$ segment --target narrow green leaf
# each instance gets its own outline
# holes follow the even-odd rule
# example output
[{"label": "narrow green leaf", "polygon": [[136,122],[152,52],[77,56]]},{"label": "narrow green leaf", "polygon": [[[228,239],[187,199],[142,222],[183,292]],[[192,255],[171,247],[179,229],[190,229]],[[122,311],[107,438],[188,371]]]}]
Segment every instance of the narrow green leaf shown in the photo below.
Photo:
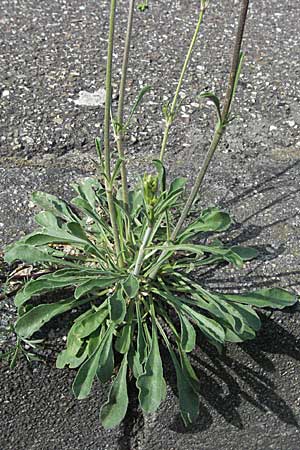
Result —
[{"label": "narrow green leaf", "polygon": [[179,235],[178,240],[182,241],[186,239],[190,239],[192,237],[196,234],[202,232],[218,232],[227,230],[230,226],[232,222],[229,215],[226,213],[221,211],[217,208],[208,208],[202,212],[199,218],[194,221]]},{"label": "narrow green leaf", "polygon": [[108,300],[109,304],[109,308],[110,316],[111,320],[116,323],[120,323],[124,320],[126,312],[126,302],[124,297],[123,294],[121,286],[117,286],[117,287],[114,293],[110,296]]},{"label": "narrow green leaf", "polygon": [[139,289],[139,281],[137,277],[132,274],[130,274],[127,279],[123,282],[123,287],[125,291],[127,296],[130,298],[134,298],[137,296]]},{"label": "narrow green leaf", "polygon": [[224,298],[228,300],[233,302],[251,305],[258,307],[264,308],[266,307],[278,309],[282,309],[285,307],[294,305],[298,300],[295,294],[280,288],[272,288],[270,289],[265,289],[257,290],[253,292],[244,293],[240,294],[223,294]]},{"label": "narrow green leaf", "polygon": [[28,338],[42,327],[46,323],[52,319],[52,318],[69,310],[76,306],[79,303],[73,298],[68,298],[52,304],[42,304],[35,307],[31,309],[23,315],[18,319],[15,325],[15,330],[18,335],[23,338]]},{"label": "narrow green leaf", "polygon": [[102,424],[105,429],[113,428],[118,425],[125,417],[128,406],[127,379],[127,369],[128,365],[127,360],[127,353],[123,358],[120,368],[117,375],[112,384],[109,392],[108,401],[102,406],[100,416]]},{"label": "narrow green leaf", "polygon": [[161,192],[164,192],[166,189],[166,171],[164,166],[160,160],[155,159],[153,162],[154,166],[155,166],[158,173],[158,178]]},{"label": "narrow green leaf", "polygon": [[97,290],[103,289],[114,285],[114,283],[118,280],[118,276],[105,276],[101,277],[97,278],[99,279],[92,278],[78,285],[73,296],[77,299],[78,299],[83,296],[92,291]]},{"label": "narrow green leaf", "polygon": [[31,196],[32,201],[43,209],[52,212],[56,215],[64,219],[74,221],[81,221],[69,205],[64,201],[60,199],[55,196],[44,192],[36,191]]},{"label": "narrow green leaf", "polygon": [[168,192],[171,193],[176,192],[174,191],[182,190],[184,187],[186,183],[187,179],[182,177],[178,177],[171,182],[170,187]]},{"label": "narrow green leaf", "polygon": [[122,354],[128,353],[129,350],[131,345],[132,331],[132,322],[128,322],[122,329],[120,334],[116,340],[115,347],[118,352]]},{"label": "narrow green leaf", "polygon": [[179,363],[176,356],[174,351],[170,347],[169,349],[170,353],[176,372],[179,401],[181,415],[184,422],[185,426],[192,424],[198,416],[199,412],[199,397],[196,391],[194,390],[193,385],[190,381],[188,373]]},{"label": "narrow green leaf", "polygon": [[187,352],[191,352],[195,347],[196,341],[196,334],[195,330],[193,326],[186,317],[182,314],[179,315],[181,327],[181,342],[183,350]]},{"label": "narrow green leaf", "polygon": [[19,291],[16,296],[14,301],[16,306],[19,307],[29,300],[33,295],[38,295],[68,286],[73,285],[76,281],[76,279],[55,279],[50,275],[48,276],[42,276],[35,280],[31,280],[25,284],[22,290]]},{"label": "narrow green leaf", "polygon": [[137,381],[137,386],[139,390],[139,401],[142,408],[145,413],[150,413],[155,411],[159,406],[161,402],[165,397],[166,393],[166,384],[163,375],[163,369],[159,349],[156,325],[152,322],[152,344],[145,366],[145,373],[139,377]]},{"label": "narrow green leaf", "polygon": [[96,373],[97,373],[97,378],[103,383],[107,382],[111,377],[113,373],[114,365],[114,354],[112,344],[113,334],[115,325],[113,322],[108,329],[102,341],[101,346],[101,352],[99,362]]},{"label": "narrow green leaf", "polygon": [[79,321],[75,322],[71,329],[72,329],[73,334],[82,339],[88,336],[94,332],[103,322],[107,318],[108,314],[108,310],[105,303],[104,308],[101,304],[101,308],[97,310],[91,310],[89,314],[85,316]]},{"label": "narrow green leaf", "polygon": [[131,110],[129,114],[129,116],[125,125],[125,128],[128,128],[129,125],[135,112],[143,98],[146,93],[147,93],[151,90],[151,86],[147,85],[143,87],[139,93]]},{"label": "narrow green leaf", "polygon": [[[232,93],[230,105],[230,108],[231,108],[232,103],[235,96],[238,85],[239,80],[243,63],[244,59],[244,52],[241,51],[240,54],[238,67],[237,71],[235,75],[234,86]],[[229,108],[229,112],[230,110]]]},{"label": "narrow green leaf", "polygon": [[73,392],[76,398],[81,399],[86,398],[89,394],[91,390],[94,379],[95,378],[100,359],[102,354],[104,337],[100,340],[99,338],[98,344],[96,348],[92,354],[82,365],[78,371],[74,381],[72,387]]},{"label": "narrow green leaf", "polygon": [[60,258],[57,258],[49,254],[51,250],[48,248],[36,248],[30,245],[22,244],[21,245],[15,244],[14,246],[10,246],[4,257],[5,262],[10,263],[19,260],[29,263],[41,263],[45,262],[54,263],[60,265],[74,266],[74,264],[70,262],[64,260]]},{"label": "narrow green leaf", "polygon": [[231,249],[234,253],[238,254],[240,258],[244,261],[252,260],[258,256],[258,251],[254,248],[248,247],[235,246],[231,247]]},{"label": "narrow green leaf", "polygon": [[143,374],[144,370],[144,363],[146,359],[147,355],[147,343],[141,319],[140,304],[139,302],[136,302],[136,313],[138,330],[137,333],[137,346],[136,351],[133,358],[133,369],[134,375],[136,379]]},{"label": "narrow green leaf", "polygon": [[221,117],[220,102],[218,97],[213,93],[208,91],[203,91],[205,92],[201,92],[199,95],[200,98],[205,98],[209,99],[213,103],[215,107],[217,112],[218,120],[220,122],[222,121]]},{"label": "narrow green leaf", "polygon": [[114,183],[116,179],[119,174],[121,166],[124,160],[124,158],[118,158],[115,164],[114,170],[111,177],[111,181],[112,185]]},{"label": "narrow green leaf", "polygon": [[[52,273],[43,275],[37,279],[33,279],[29,281],[24,285],[23,289],[18,292],[15,298],[15,305],[19,307],[26,302],[33,296],[42,294],[57,289],[63,288],[69,286],[74,286],[82,282],[86,279],[92,277],[90,276],[99,277],[102,273],[98,270],[86,270],[79,268],[77,269],[64,269],[58,270]],[[107,275],[111,275],[111,273],[107,272]]]}]

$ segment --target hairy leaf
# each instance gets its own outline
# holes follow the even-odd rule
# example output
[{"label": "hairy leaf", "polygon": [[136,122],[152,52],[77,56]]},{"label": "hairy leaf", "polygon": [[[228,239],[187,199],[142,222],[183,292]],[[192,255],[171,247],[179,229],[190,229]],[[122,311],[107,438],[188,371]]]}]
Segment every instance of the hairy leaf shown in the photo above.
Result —
[{"label": "hairy leaf", "polygon": [[193,326],[186,317],[182,314],[180,314],[179,319],[180,317],[181,329],[181,343],[183,350],[187,352],[191,352],[195,347],[196,341],[196,334],[195,330]]},{"label": "hairy leaf", "polygon": [[78,217],[69,205],[64,201],[60,199],[55,196],[44,192],[37,191],[32,194],[31,198],[33,202],[42,208],[53,213],[58,216],[68,221],[79,221]]},{"label": "hairy leaf", "polygon": [[126,312],[126,305],[125,298],[124,298],[121,286],[117,286],[117,288],[115,292],[110,296],[108,300],[109,304],[109,308],[110,316],[111,320],[116,323],[120,323],[124,320]]},{"label": "hairy leaf", "polygon": [[130,298],[135,298],[138,293],[139,289],[139,281],[137,277],[132,274],[130,274],[127,279],[123,282],[123,287],[125,291],[127,296]]},{"label": "hairy leaf", "polygon": [[111,387],[109,392],[108,401],[102,406],[100,416],[102,424],[106,429],[115,427],[120,424],[124,417],[125,417],[128,405],[127,382],[126,378],[127,376],[127,369],[128,365],[127,360],[127,354],[123,358],[120,368],[116,377],[112,383]]},{"label": "hairy leaf", "polygon": [[145,366],[145,373],[139,377],[137,381],[137,386],[139,390],[139,401],[142,408],[145,413],[150,413],[155,411],[165,397],[166,393],[166,384],[163,375],[163,369],[159,349],[157,333],[156,327],[154,323],[152,323],[152,344]]},{"label": "hairy leaf", "polygon": [[102,353],[103,349],[103,342],[105,338],[99,337],[98,345],[92,354],[82,365],[78,371],[72,386],[73,392],[77,399],[82,399],[86,398],[89,394],[91,390],[94,379],[96,375],[97,370]]},{"label": "hairy leaf", "polygon": [[114,329],[115,325],[113,322],[108,329],[102,341],[101,346],[101,352],[100,357],[99,364],[96,371],[98,379],[103,383],[107,382],[111,377],[113,372],[114,366],[114,354],[112,346],[112,342]]},{"label": "hairy leaf", "polygon": [[43,325],[49,321],[54,317],[67,311],[75,307],[79,303],[73,298],[68,298],[52,304],[42,304],[35,307],[31,309],[23,315],[19,317],[15,325],[15,330],[18,335],[23,338],[28,338],[34,333],[40,329]]},{"label": "hairy leaf", "polygon": [[296,295],[285,290],[280,288],[272,288],[266,289],[257,290],[253,292],[244,293],[240,294],[223,294],[224,298],[230,301],[245,304],[252,305],[258,307],[265,308],[263,307],[276,308],[281,309],[285,307],[294,305],[298,301]]},{"label": "hairy leaf", "polygon": [[78,299],[83,296],[92,291],[93,291],[106,288],[114,285],[114,283],[118,280],[118,276],[104,276],[96,279],[92,278],[78,285],[78,286],[75,291],[74,296],[77,300]]},{"label": "hairy leaf", "polygon": [[185,425],[187,426],[193,423],[198,416],[199,412],[199,397],[193,386],[193,383],[190,381],[188,373],[185,368],[180,365],[174,351],[171,348],[169,349],[171,356],[176,372],[177,382],[177,386],[179,398],[179,402],[181,415]]}]

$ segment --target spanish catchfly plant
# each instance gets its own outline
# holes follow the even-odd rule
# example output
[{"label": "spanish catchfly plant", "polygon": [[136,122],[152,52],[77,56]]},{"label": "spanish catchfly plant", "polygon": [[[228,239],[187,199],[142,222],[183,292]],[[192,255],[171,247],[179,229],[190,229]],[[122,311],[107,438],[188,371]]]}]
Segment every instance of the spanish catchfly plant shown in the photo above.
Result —
[{"label": "spanish catchfly plant", "polygon": [[[42,326],[56,316],[75,309],[78,313],[67,335],[66,347],[57,355],[56,366],[61,369],[67,366],[77,370],[73,385],[74,394],[79,400],[89,396],[95,377],[102,383],[112,380],[107,401],[101,408],[101,422],[106,429],[119,424],[125,416],[128,406],[127,384],[129,379],[135,379],[141,408],[144,413],[154,412],[165,398],[166,384],[160,350],[164,346],[169,352],[176,373],[180,412],[185,425],[192,423],[198,415],[200,393],[198,380],[188,355],[195,347],[197,333],[220,351],[226,342],[241,342],[254,338],[261,325],[258,308],[283,308],[294,304],[297,300],[294,294],[280,288],[273,288],[233,294],[214,292],[204,288],[195,273],[196,269],[214,267],[220,263],[227,263],[240,268],[247,261],[256,257],[257,253],[254,248],[234,246],[230,248],[217,239],[207,243],[203,238],[207,232],[215,233],[224,232],[232,225],[229,215],[215,207],[208,207],[196,215],[191,212],[208,168],[224,132],[233,119],[231,112],[243,60],[241,47],[249,0],[242,0],[227,89],[223,102],[212,92],[199,93],[201,100],[209,99],[216,112],[216,123],[212,141],[183,207],[186,180],[180,176],[168,183],[163,162],[170,134],[180,105],[179,95],[208,5],[206,0],[199,0],[199,13],[195,31],[191,40],[173,99],[163,107],[165,125],[160,152],[153,162],[154,170],[141,176],[140,182],[132,189],[128,184],[125,138],[134,113],[149,90],[149,86],[143,87],[127,118],[124,113],[125,91],[134,13],[148,9],[148,2],[140,3],[138,9],[134,0],[129,0],[127,26],[117,112],[112,109],[112,61],[117,0],[110,0],[110,9],[106,77],[106,92],[103,139],[96,138],[96,148],[99,159],[98,174],[74,185],[75,197],[68,203],[50,194],[39,192],[32,193],[32,201],[41,208],[35,219],[38,226],[33,232],[7,247],[4,259],[9,263],[19,260],[46,268],[45,273],[26,282],[15,298],[18,315],[15,327],[19,345],[30,340]],[[115,146],[119,155],[116,161],[112,159],[112,150]],[[55,300],[47,301],[47,294],[53,292]]]}]

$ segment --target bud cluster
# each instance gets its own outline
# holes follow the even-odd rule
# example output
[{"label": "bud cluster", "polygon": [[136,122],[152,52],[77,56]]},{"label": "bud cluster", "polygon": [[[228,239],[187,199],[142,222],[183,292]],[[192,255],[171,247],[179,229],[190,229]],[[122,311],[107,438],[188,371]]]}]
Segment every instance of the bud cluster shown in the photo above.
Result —
[{"label": "bud cluster", "polygon": [[143,185],[144,199],[145,203],[148,207],[149,219],[151,221],[153,221],[153,209],[157,203],[158,198],[157,194],[158,190],[158,177],[154,175],[148,174],[144,174],[143,181]]}]

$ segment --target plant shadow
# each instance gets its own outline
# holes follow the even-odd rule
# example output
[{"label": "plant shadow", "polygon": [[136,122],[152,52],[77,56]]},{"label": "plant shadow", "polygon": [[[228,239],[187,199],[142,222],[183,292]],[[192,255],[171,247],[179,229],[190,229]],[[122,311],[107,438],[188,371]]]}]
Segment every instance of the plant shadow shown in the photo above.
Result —
[{"label": "plant shadow", "polygon": [[[242,405],[249,403],[255,408],[265,413],[270,412],[282,422],[298,429],[300,428],[295,414],[291,406],[278,392],[278,381],[276,377],[276,367],[273,361],[278,355],[286,355],[295,360],[300,362],[300,340],[273,320],[265,317],[261,332],[255,341],[249,341],[239,345],[229,345],[226,351],[221,356],[208,344],[201,343],[201,352],[194,352],[190,355],[192,364],[199,379],[200,385],[200,416],[195,424],[185,428],[179,415],[175,419],[170,426],[171,430],[181,433],[198,433],[208,429],[213,425],[215,412],[222,416],[228,424],[242,431],[244,425],[241,413]],[[174,376],[168,368],[166,376],[173,391],[177,396],[176,381]],[[288,387],[280,386],[281,390]]]}]

